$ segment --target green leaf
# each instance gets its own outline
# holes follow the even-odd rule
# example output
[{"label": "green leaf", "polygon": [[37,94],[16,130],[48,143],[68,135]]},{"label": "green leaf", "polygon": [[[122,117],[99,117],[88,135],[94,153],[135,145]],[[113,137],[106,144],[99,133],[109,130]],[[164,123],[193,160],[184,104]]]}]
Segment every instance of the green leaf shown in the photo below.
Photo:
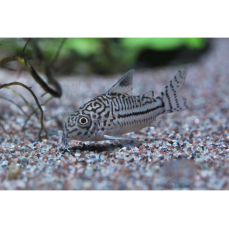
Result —
[{"label": "green leaf", "polygon": [[201,48],[204,46],[205,42],[203,38],[122,38],[121,42],[124,48],[129,49],[135,49],[135,51],[138,51],[144,48],[151,48],[157,50],[169,50],[178,48],[184,45],[188,46],[192,48]]},{"label": "green leaf", "polygon": [[78,52],[80,54],[84,56],[87,56],[91,54],[95,54],[100,52],[101,50],[101,43],[99,38],[68,38],[65,44],[65,48],[68,49],[74,50]]}]

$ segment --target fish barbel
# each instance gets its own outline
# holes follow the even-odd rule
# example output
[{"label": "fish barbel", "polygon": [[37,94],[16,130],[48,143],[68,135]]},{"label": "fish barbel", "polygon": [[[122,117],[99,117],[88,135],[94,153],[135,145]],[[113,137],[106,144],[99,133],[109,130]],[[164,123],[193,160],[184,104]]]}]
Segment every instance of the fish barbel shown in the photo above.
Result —
[{"label": "fish barbel", "polygon": [[161,92],[157,97],[154,97],[154,92],[150,91],[142,95],[136,96],[132,95],[133,85],[133,78],[134,70],[129,71],[115,84],[104,94],[95,97],[75,111],[70,115],[64,125],[63,133],[61,143],[66,150],[68,145],[68,140],[92,141],[111,140],[119,140],[123,141],[133,139],[122,135],[126,133],[133,132],[148,126],[155,126],[157,122],[156,118],[160,115],[166,113],[178,112],[190,107],[192,104],[183,97],[179,95],[179,93],[183,86],[187,75],[187,66],[183,66],[176,74],[170,82]]}]

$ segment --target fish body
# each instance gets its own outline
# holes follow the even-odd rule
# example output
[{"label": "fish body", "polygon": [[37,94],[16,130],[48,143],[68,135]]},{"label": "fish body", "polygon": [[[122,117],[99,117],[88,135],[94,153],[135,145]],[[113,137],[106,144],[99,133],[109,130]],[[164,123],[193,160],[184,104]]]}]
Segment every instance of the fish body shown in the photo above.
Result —
[{"label": "fish body", "polygon": [[179,93],[183,86],[187,73],[187,66],[183,66],[177,73],[167,86],[162,91],[157,97],[154,97],[154,92],[150,91],[142,95],[136,96],[132,95],[133,85],[133,78],[134,70],[129,71],[115,84],[104,94],[97,96],[86,103],[70,115],[64,125],[63,134],[61,142],[66,150],[67,148],[69,138],[70,139],[85,141],[117,140],[123,141],[132,139],[121,135],[126,133],[133,132],[148,126],[155,126],[157,122],[156,118],[161,114],[181,111],[190,107],[191,103],[183,97],[179,95]]}]

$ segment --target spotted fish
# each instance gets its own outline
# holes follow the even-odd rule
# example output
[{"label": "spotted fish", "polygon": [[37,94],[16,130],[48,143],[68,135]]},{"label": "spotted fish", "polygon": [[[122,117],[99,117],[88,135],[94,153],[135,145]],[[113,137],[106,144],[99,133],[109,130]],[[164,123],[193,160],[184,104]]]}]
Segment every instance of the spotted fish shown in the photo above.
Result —
[{"label": "spotted fish", "polygon": [[129,132],[133,132],[148,126],[155,126],[159,122],[155,119],[161,114],[181,111],[190,107],[191,103],[182,96],[178,95],[184,84],[187,73],[187,66],[183,66],[176,74],[170,82],[161,92],[157,97],[154,97],[154,92],[150,91],[144,94],[137,96],[132,95],[133,85],[133,78],[134,70],[129,71],[115,84],[104,94],[98,96],[92,99],[70,115],[64,125],[63,133],[61,143],[66,150],[68,145],[68,140],[92,141],[111,140],[121,140],[119,141],[131,140],[131,138],[123,136],[122,135]]}]

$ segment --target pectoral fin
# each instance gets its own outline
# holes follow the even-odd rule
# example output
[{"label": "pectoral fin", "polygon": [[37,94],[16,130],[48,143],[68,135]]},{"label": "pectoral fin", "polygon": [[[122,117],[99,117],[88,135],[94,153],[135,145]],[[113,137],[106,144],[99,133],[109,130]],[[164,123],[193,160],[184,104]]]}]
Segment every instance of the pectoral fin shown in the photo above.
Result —
[{"label": "pectoral fin", "polygon": [[104,135],[105,138],[111,140],[119,140],[121,145],[127,148],[134,148],[136,145],[136,139],[130,137],[120,136],[116,136]]},{"label": "pectoral fin", "polygon": [[131,141],[136,140],[134,138],[122,136],[114,136],[108,135],[104,135],[103,134],[104,138],[111,140],[126,140]]}]

